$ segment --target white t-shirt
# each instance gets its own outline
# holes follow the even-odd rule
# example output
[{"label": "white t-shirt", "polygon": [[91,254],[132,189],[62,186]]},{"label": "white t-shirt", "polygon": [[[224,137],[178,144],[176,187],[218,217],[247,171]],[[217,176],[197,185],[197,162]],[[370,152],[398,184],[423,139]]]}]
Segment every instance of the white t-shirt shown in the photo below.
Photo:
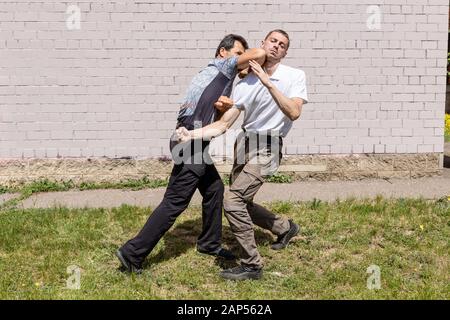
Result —
[{"label": "white t-shirt", "polygon": [[[254,73],[250,73],[247,77],[238,82],[233,91],[232,98],[237,109],[244,110],[244,118],[242,128],[251,132],[264,132],[270,130],[279,132],[281,137],[285,137],[291,128],[293,123],[281,110],[273,98],[268,90],[261,82]],[[274,73],[270,78],[271,82],[278,88],[283,95],[289,98],[301,98],[307,104],[307,94],[305,74],[304,71],[280,64]]]}]

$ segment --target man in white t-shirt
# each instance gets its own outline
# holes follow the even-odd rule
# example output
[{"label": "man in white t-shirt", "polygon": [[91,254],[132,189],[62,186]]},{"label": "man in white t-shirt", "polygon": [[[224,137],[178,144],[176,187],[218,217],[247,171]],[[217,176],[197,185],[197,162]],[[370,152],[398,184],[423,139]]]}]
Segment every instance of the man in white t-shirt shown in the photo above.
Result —
[{"label": "man in white t-shirt", "polygon": [[289,36],[285,31],[277,29],[268,33],[261,46],[267,53],[266,63],[261,67],[256,61],[250,61],[251,72],[236,85],[231,99],[222,96],[216,104],[217,108],[229,108],[218,121],[200,129],[189,131],[182,127],[176,131],[181,142],[193,139],[210,139],[223,133],[232,125],[239,116],[240,112],[244,110],[243,132],[238,138],[235,145],[234,165],[231,173],[230,188],[224,199],[224,211],[233,232],[241,248],[241,262],[240,266],[222,271],[221,276],[227,280],[261,279],[263,263],[255,242],[253,224],[268,230],[279,237],[271,247],[276,250],[285,248],[291,239],[298,234],[300,227],[291,220],[278,216],[261,206],[253,202],[253,198],[263,183],[263,178],[271,174],[278,169],[281,156],[282,141],[292,127],[293,122],[300,117],[303,104],[307,103],[307,95],[305,74],[302,70],[291,68],[280,63],[287,53],[289,45]]}]

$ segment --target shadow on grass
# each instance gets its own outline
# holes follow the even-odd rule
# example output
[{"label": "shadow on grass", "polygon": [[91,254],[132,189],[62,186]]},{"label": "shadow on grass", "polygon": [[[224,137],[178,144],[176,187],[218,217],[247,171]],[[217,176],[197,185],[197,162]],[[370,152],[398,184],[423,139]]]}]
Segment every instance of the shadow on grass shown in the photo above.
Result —
[{"label": "shadow on grass", "polygon": [[[149,257],[144,263],[144,268],[148,268],[151,265],[167,261],[180,255],[186,252],[190,249],[196,247],[197,239],[201,233],[202,227],[202,218],[197,218],[197,219],[185,221],[182,223],[176,225],[166,233],[163,237],[166,246],[156,254]],[[239,253],[239,248],[234,236],[231,231],[230,227],[227,225],[223,225],[222,234],[222,243],[224,247],[230,249],[237,257]],[[266,245],[274,240],[270,233],[259,228],[255,228],[255,238],[258,245]],[[214,262],[222,268],[230,268],[237,265],[237,261],[226,261],[217,257]]]}]

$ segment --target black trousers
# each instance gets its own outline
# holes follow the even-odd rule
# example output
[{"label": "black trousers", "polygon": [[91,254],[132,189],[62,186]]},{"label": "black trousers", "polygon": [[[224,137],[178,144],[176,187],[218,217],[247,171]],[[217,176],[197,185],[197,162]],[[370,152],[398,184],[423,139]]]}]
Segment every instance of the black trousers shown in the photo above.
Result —
[{"label": "black trousers", "polygon": [[221,244],[222,230],[222,213],[224,186],[219,174],[213,164],[178,164],[173,167],[168,186],[163,199],[159,206],[155,209],[138,235],[123,245],[121,250],[134,265],[140,266],[166,232],[167,232],[174,223],[176,219],[187,207],[196,189],[198,188],[203,198],[202,207],[202,231],[198,238],[197,245],[198,249],[209,251],[213,251],[219,248]]}]

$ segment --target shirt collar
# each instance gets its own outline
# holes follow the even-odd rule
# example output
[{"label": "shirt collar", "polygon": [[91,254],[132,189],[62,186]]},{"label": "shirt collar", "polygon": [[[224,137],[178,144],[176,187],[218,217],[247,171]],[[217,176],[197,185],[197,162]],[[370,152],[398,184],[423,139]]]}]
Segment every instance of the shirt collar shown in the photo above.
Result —
[{"label": "shirt collar", "polygon": [[281,76],[282,70],[279,69],[282,69],[283,65],[281,64],[279,64],[277,68],[273,74],[270,78],[272,80],[277,80],[277,81],[281,80],[282,77]]}]

